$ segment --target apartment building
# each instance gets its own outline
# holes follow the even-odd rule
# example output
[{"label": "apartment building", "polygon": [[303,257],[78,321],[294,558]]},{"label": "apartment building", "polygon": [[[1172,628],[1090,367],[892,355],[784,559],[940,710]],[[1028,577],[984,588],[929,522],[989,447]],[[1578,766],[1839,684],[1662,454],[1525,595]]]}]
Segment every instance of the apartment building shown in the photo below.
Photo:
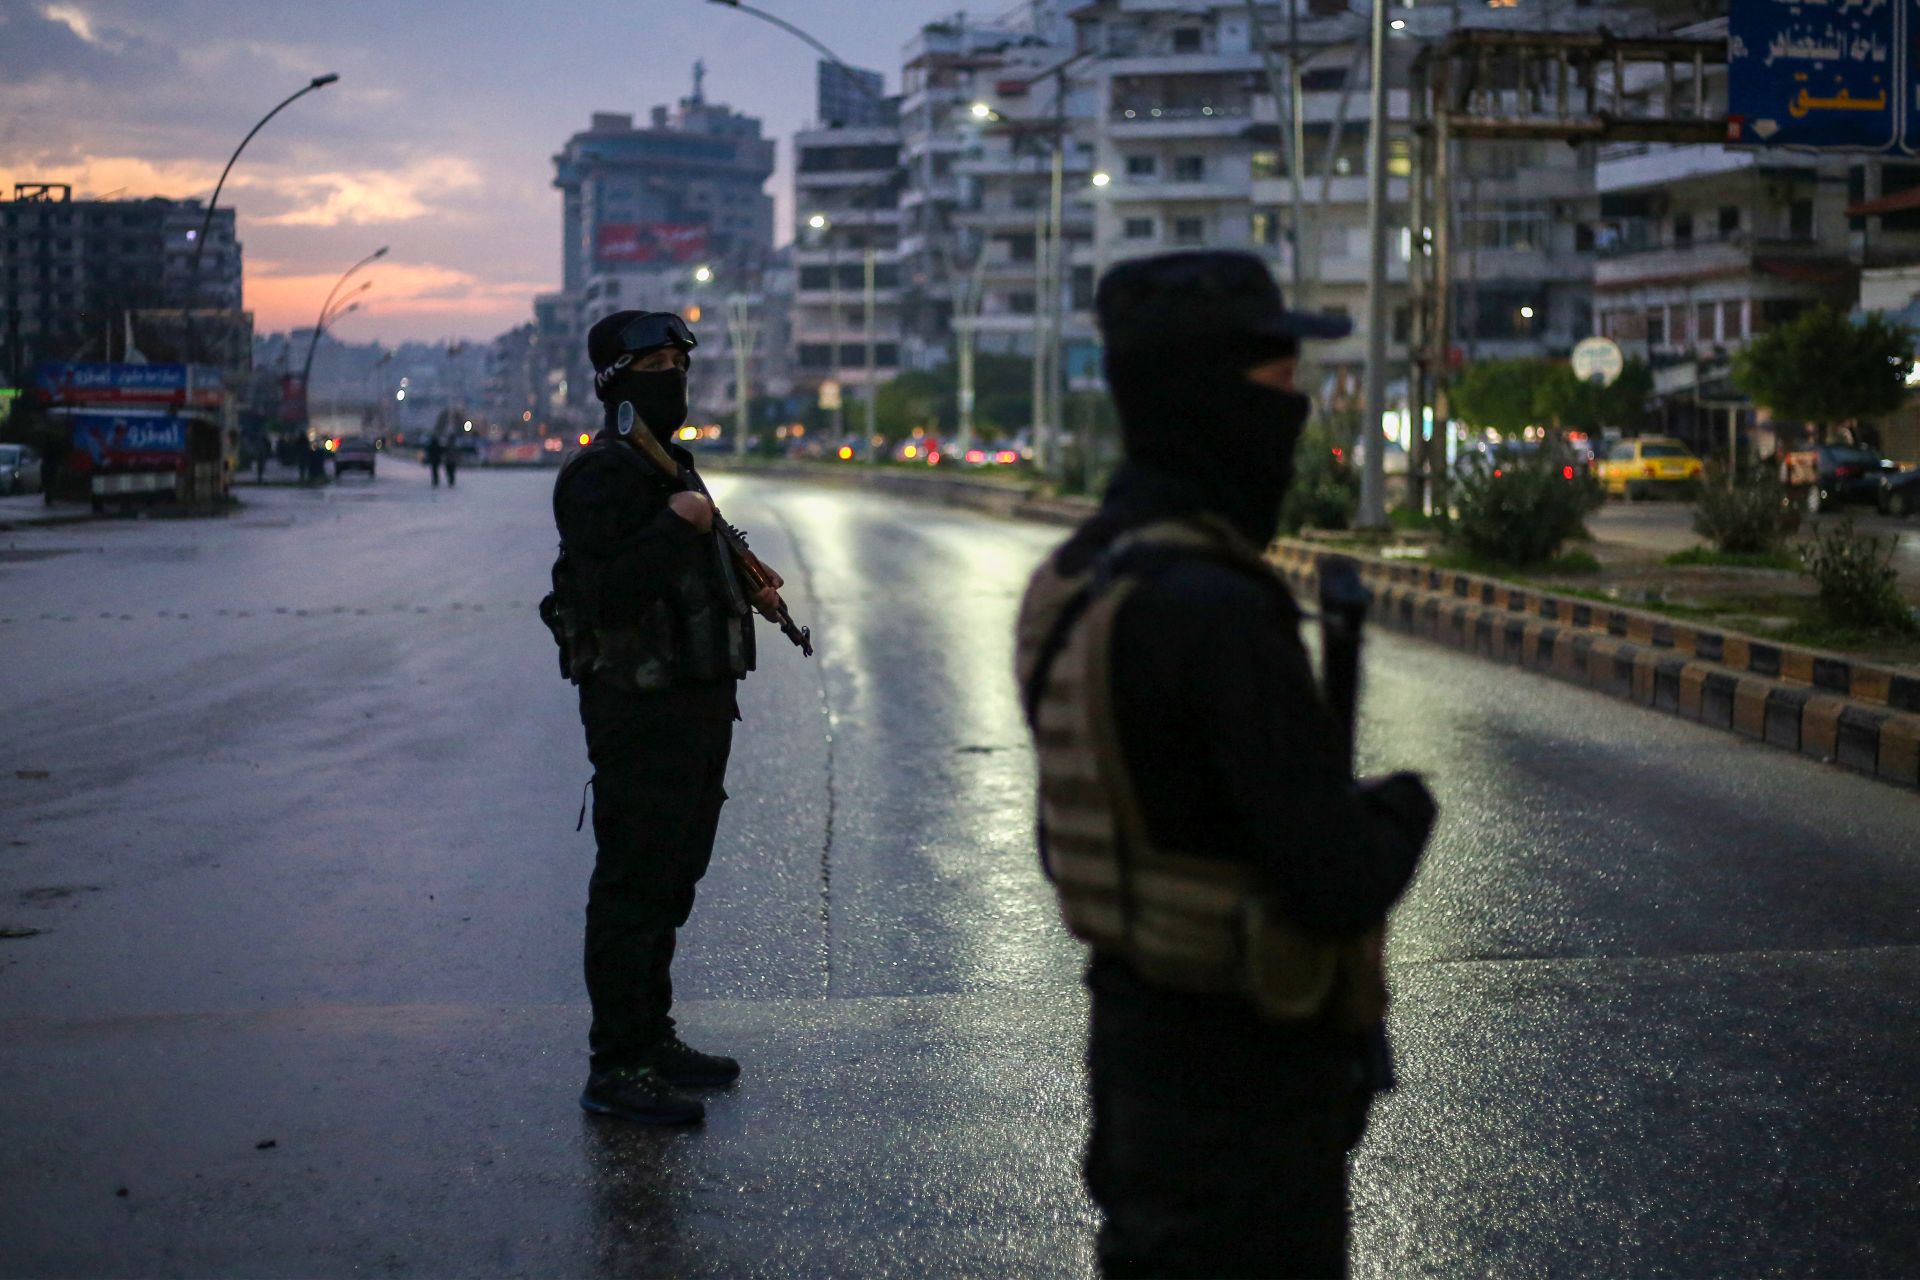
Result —
[{"label": "apartment building", "polygon": [[901,199],[908,178],[902,166],[902,138],[895,101],[881,124],[803,129],[794,136],[795,225],[792,255],[795,278],[790,340],[795,378],[823,393],[822,404],[833,405],[835,387],[857,391],[889,380],[902,368]]},{"label": "apartment building", "polygon": [[75,200],[70,184],[17,182],[11,200],[0,200],[0,382],[23,383],[38,360],[123,358],[130,322],[154,358],[181,358],[184,332],[179,318],[190,301],[196,313],[201,359],[226,364],[231,353],[244,368],[251,345],[251,323],[242,310],[242,247],[236,238],[234,210],[215,209],[195,286],[192,258],[207,208],[196,199]]}]

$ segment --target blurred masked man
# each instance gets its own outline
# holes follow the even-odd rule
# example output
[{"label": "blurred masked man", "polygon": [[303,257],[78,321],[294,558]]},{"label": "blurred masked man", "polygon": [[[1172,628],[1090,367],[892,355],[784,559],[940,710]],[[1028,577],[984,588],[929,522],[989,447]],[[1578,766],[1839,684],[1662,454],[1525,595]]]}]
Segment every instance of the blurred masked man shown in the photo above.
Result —
[{"label": "blurred masked man", "polygon": [[1413,774],[1357,785],[1350,774],[1342,729],[1319,692],[1298,634],[1300,611],[1262,553],[1274,535],[1309,401],[1292,387],[1299,340],[1346,335],[1345,318],[1288,312],[1264,265],[1248,254],[1208,252],[1154,257],[1117,266],[1102,279],[1096,302],[1126,455],[1096,515],[1034,574],[1020,611],[1017,664],[1039,761],[1042,849],[1069,928],[1091,945],[1089,1069],[1093,1111],[1086,1180],[1104,1215],[1098,1253],[1106,1276],[1342,1276],[1347,1257],[1347,1152],[1359,1140],[1380,1070],[1370,1067],[1385,1003],[1380,944],[1384,915],[1409,884],[1436,810]]},{"label": "blurred masked man", "polygon": [[[686,452],[670,441],[688,415],[688,371],[696,339],[676,314],[623,311],[594,324],[586,339],[606,426],[560,471],[553,500],[563,555],[555,568],[555,631],[563,639],[563,665],[576,683],[593,773],[593,823],[598,855],[589,888],[585,938],[585,977],[592,1008],[590,1073],[580,1104],[592,1113],[659,1125],[703,1120],[704,1108],[688,1089],[730,1084],[740,1072],[735,1059],[696,1051],[681,1041],[670,1013],[676,932],[687,920],[712,853],[737,707],[736,687],[755,662],[751,609],[777,607],[775,590],[750,595],[713,527],[713,508]],[[682,467],[682,486],[661,475],[632,442],[637,432],[649,432]]]}]

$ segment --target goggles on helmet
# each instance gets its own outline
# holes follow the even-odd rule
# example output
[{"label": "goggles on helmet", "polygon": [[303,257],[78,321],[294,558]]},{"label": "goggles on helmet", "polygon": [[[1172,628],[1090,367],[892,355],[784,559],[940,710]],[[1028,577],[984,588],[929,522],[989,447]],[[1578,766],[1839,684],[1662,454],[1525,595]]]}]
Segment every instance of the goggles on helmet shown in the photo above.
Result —
[{"label": "goggles on helmet", "polygon": [[617,335],[625,352],[605,369],[596,374],[596,386],[603,388],[637,358],[652,351],[671,346],[683,352],[690,351],[698,346],[697,339],[682,319],[673,313],[658,312],[641,315],[629,322]]}]

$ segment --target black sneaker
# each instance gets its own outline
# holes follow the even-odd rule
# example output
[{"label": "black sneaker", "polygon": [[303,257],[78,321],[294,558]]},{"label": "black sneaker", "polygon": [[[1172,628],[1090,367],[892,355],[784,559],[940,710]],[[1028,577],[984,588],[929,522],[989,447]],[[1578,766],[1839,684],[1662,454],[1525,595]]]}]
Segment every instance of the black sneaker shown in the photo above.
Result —
[{"label": "black sneaker", "polygon": [[585,1111],[644,1124],[663,1125],[695,1124],[704,1120],[705,1110],[703,1104],[676,1091],[660,1072],[650,1067],[627,1067],[591,1074],[580,1097],[580,1105]]},{"label": "black sneaker", "polygon": [[687,1046],[672,1029],[643,1056],[643,1064],[657,1072],[668,1084],[683,1088],[724,1086],[732,1083],[740,1074],[740,1064],[734,1058],[703,1053]]}]

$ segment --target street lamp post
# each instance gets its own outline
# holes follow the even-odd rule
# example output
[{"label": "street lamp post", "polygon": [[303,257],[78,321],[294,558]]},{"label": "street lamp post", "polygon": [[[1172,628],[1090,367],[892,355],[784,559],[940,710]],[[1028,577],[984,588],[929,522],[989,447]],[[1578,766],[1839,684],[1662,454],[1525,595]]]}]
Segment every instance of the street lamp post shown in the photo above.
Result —
[{"label": "street lamp post", "polygon": [[1386,0],[1374,0],[1371,27],[1371,125],[1368,150],[1368,218],[1369,262],[1364,406],[1359,438],[1366,446],[1362,461],[1361,491],[1356,526],[1365,529],[1386,528],[1383,419],[1385,415],[1387,215],[1387,98],[1385,82]]},{"label": "street lamp post", "polygon": [[201,263],[218,199],[228,174],[246,146],[265,124],[299,97],[337,81],[339,77],[335,72],[312,78],[308,85],[288,96],[258,121],[242,140],[230,157],[208,202],[202,226],[196,236],[194,254],[190,268],[186,315],[186,363],[193,364],[196,354],[194,317],[194,305],[198,299],[198,285]]},{"label": "street lamp post", "polygon": [[[389,250],[389,246],[382,246],[356,263],[340,276],[330,291],[320,311],[304,362],[301,386],[302,409],[305,416],[308,405],[308,383],[318,343],[338,291],[350,277],[369,264],[385,256]],[[371,286],[372,281],[367,281],[355,293],[362,292]]]}]

